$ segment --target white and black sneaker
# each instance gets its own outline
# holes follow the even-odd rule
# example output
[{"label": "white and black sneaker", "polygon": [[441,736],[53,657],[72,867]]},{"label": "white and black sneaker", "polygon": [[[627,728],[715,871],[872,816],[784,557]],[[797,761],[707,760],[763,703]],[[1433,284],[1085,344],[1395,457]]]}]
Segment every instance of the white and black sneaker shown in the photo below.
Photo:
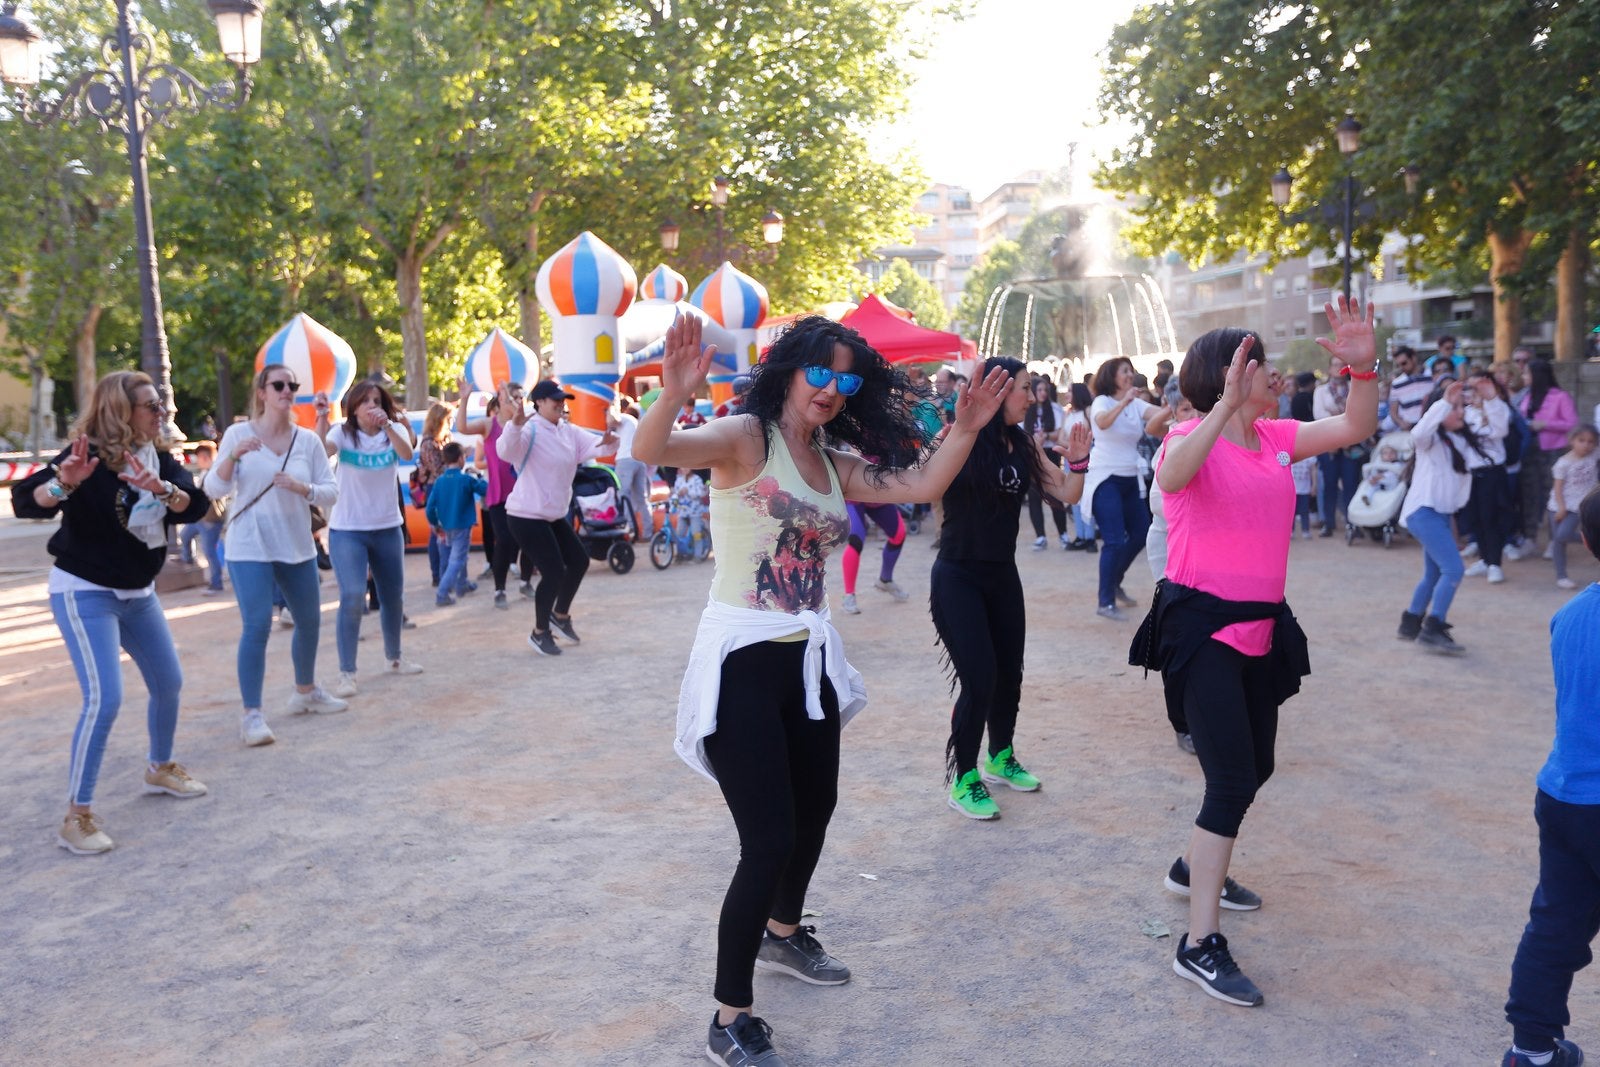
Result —
[{"label": "white and black sneaker", "polygon": [[719,1026],[714,1014],[708,1033],[706,1055],[713,1062],[732,1067],[786,1067],[786,1062],[771,1045],[772,1028],[761,1019],[742,1012],[726,1027]]},{"label": "white and black sneaker", "polygon": [[[1230,877],[1225,877],[1220,903],[1223,909],[1238,911],[1257,911],[1262,905],[1262,897],[1241,885]],[[1190,896],[1190,880],[1188,866],[1181,855],[1175,860],[1163,883],[1168,890],[1185,897]]]},{"label": "white and black sneaker", "polygon": [[534,650],[542,655],[551,656],[561,655],[561,649],[557,646],[549,630],[542,633],[534,633],[529,636],[528,643]]},{"label": "white and black sneaker", "polygon": [[573,626],[570,615],[563,617],[552,613],[550,619],[551,627],[553,631],[564,639],[575,644],[581,641]]},{"label": "white and black sneaker", "polygon": [[829,955],[814,936],[816,926],[801,926],[792,936],[781,938],[773,934],[770,929],[764,930],[755,965],[759,969],[787,974],[809,984],[828,986],[845,984],[850,979],[851,973],[847,966]]},{"label": "white and black sneaker", "polygon": [[1186,932],[1180,940],[1173,964],[1174,972],[1200,986],[1208,995],[1228,1003],[1243,1006],[1260,1006],[1264,1000],[1262,993],[1242,972],[1231,956],[1226,939],[1219,933],[1212,933],[1192,947],[1188,945]]}]

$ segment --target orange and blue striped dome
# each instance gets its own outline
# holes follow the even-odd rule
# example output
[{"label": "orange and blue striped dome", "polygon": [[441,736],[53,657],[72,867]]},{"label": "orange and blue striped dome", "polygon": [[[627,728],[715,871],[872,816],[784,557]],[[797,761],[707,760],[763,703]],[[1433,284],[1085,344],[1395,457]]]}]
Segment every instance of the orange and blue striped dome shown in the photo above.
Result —
[{"label": "orange and blue striped dome", "polygon": [[690,298],[690,302],[703,310],[722,326],[730,330],[755,329],[767,318],[769,304],[767,289],[753,278],[737,269],[730,261],[725,263],[700,283]]},{"label": "orange and blue striped dome", "polygon": [[591,315],[618,317],[626,311],[632,302],[637,288],[637,280],[634,270],[620,255],[589,231],[584,231],[543,264],[537,276],[536,289],[540,303],[547,312],[556,317]]},{"label": "orange and blue striped dome", "polygon": [[660,264],[648,273],[641,282],[638,295],[641,300],[651,300],[674,303],[684,299],[688,292],[688,284],[685,277],[664,264]]},{"label": "orange and blue striped dome", "polygon": [[540,368],[538,356],[530,348],[497,326],[467,357],[463,372],[476,391],[492,392],[502,383],[513,382],[528,390],[538,379]]},{"label": "orange and blue striped dome", "polygon": [[310,404],[320,391],[336,401],[342,397],[354,380],[357,360],[351,346],[339,336],[304,313],[298,313],[269,339],[256,354],[255,368],[258,373],[266,365],[281,365],[290,369],[301,387],[295,398],[297,404]]}]

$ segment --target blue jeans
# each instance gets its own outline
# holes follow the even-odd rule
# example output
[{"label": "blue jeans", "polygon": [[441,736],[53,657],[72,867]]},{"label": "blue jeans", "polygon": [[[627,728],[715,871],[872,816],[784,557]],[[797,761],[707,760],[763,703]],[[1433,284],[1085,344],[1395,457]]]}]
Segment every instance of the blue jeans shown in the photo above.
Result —
[{"label": "blue jeans", "polygon": [[222,581],[224,562],[222,542],[222,523],[203,521],[186,528],[185,537],[189,529],[198,528],[201,545],[207,561],[209,586],[213,591],[219,591],[223,588]]},{"label": "blue jeans", "polygon": [[148,691],[147,722],[150,746],[148,758],[153,764],[171,760],[183,675],[161,604],[156,595],[123,600],[108,590],[51,594],[51,610],[62,634],[83,694],[83,704],[72,741],[69,778],[69,802],[82,805],[91,805],[106,742],[123,700],[123,682],[118,649],[125,650],[138,668]]},{"label": "blue jeans", "polygon": [[329,550],[340,594],[336,631],[338,655],[341,672],[355,673],[361,619],[365,605],[366,586],[369,569],[375,584],[379,602],[380,620],[386,660],[400,659],[404,582],[403,561],[404,543],[401,526],[387,529],[363,531],[333,529],[329,531]]},{"label": "blue jeans", "polygon": [[1114,606],[1116,592],[1132,563],[1144,549],[1150,520],[1148,506],[1139,493],[1139,481],[1136,476],[1109,476],[1097,487],[1092,500],[1093,517],[1104,543],[1099,558],[1098,607]]},{"label": "blue jeans", "polygon": [[1567,1005],[1574,974],[1592,962],[1591,943],[1600,929],[1600,805],[1567,804],[1539,790],[1534,804],[1539,833],[1539,881],[1530,905],[1530,916],[1514,958],[1506,1013],[1517,1047],[1536,1053],[1553,1049],[1555,1038],[1562,1037],[1570,1018]]},{"label": "blue jeans", "polygon": [[1318,455],[1317,460],[1321,486],[1320,516],[1325,529],[1332,529],[1336,525],[1338,512],[1343,511],[1348,515],[1347,508],[1359,486],[1360,474],[1360,465],[1341,450]]},{"label": "blue jeans", "polygon": [[427,554],[429,563],[431,582],[436,586],[440,585],[443,568],[446,562],[447,552],[446,546],[430,526],[427,544]]},{"label": "blue jeans", "polygon": [[[469,590],[469,580],[467,569],[472,527],[456,529],[446,529],[441,544],[441,554],[444,560],[440,573],[437,596],[441,599],[451,593],[463,593]],[[384,598],[380,593],[380,612]]]},{"label": "blue jeans", "polygon": [[295,622],[291,650],[296,686],[314,685],[316,654],[320,623],[319,582],[315,558],[299,563],[234,561],[227,564],[243,624],[237,656],[237,670],[242,706],[247,709],[261,709],[267,644],[276,600],[283,600]]},{"label": "blue jeans", "polygon": [[[1415,615],[1433,614],[1440,622],[1445,621],[1451,603],[1464,574],[1464,566],[1456,545],[1450,517],[1423,506],[1416,510],[1406,521],[1407,528],[1420,542],[1425,553],[1423,577],[1415,589],[1409,609]],[[1432,611],[1427,611],[1431,599]]]}]

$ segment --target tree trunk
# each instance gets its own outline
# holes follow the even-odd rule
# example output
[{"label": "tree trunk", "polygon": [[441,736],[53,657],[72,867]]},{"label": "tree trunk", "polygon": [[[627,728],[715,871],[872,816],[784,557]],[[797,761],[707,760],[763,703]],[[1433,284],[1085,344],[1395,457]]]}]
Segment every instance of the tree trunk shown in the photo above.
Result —
[{"label": "tree trunk", "polygon": [[35,461],[42,459],[44,420],[46,416],[44,394],[44,361],[36,351],[29,350],[27,356],[30,390],[29,424],[28,431],[29,436],[28,447]]},{"label": "tree trunk", "polygon": [[1557,311],[1555,337],[1555,358],[1559,361],[1581,361],[1587,357],[1587,342],[1586,275],[1589,264],[1588,233],[1582,226],[1575,226],[1570,232],[1568,242],[1557,267]]},{"label": "tree trunk", "polygon": [[529,208],[534,214],[525,234],[522,261],[525,267],[522,283],[518,292],[519,304],[521,340],[538,354],[542,352],[542,319],[536,291],[536,283],[539,261],[540,227],[537,215],[545,195],[541,192],[535,196]]},{"label": "tree trunk", "polygon": [[217,400],[215,420],[219,435],[231,425],[233,420],[232,379],[232,368],[228,353],[225,349],[218,348],[214,355],[217,379]]},{"label": "tree trunk", "polygon": [[1510,360],[1512,351],[1520,342],[1523,324],[1523,306],[1521,297],[1502,283],[1502,278],[1518,271],[1523,265],[1532,236],[1528,231],[1519,229],[1506,233],[1491,230],[1488,235],[1488,243],[1491,256],[1490,280],[1495,292],[1494,317],[1494,358],[1496,362]]},{"label": "tree trunk", "polygon": [[396,256],[396,283],[400,312],[405,382],[405,404],[408,409],[415,410],[427,407],[429,391],[428,365],[421,277],[424,258],[411,250]]},{"label": "tree trunk", "polygon": [[91,303],[80,321],[74,340],[75,364],[75,394],[77,410],[83,412],[89,409],[97,379],[96,346],[97,325],[103,309],[98,303]]}]

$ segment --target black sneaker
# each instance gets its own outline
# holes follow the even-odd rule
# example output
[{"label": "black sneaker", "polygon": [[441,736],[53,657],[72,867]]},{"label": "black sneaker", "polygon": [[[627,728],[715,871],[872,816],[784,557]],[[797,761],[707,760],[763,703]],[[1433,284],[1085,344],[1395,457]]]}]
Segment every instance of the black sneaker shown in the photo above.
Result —
[{"label": "black sneaker", "polygon": [[495,593],[493,605],[495,609],[504,610],[509,610],[509,603],[505,592],[502,590]]},{"label": "black sneaker", "polygon": [[575,644],[580,643],[580,639],[573,626],[570,615],[564,618],[551,613],[551,626],[554,632],[559,634],[562,638]]},{"label": "black sneaker", "polygon": [[715,1014],[709,1029],[706,1048],[707,1057],[713,1062],[724,1064],[728,1067],[786,1067],[786,1063],[771,1045],[772,1028],[761,1019],[742,1012],[726,1028],[718,1026]]},{"label": "black sneaker", "polygon": [[1209,995],[1225,1002],[1242,1006],[1260,1006],[1264,1000],[1262,993],[1241,971],[1231,956],[1226,939],[1219,933],[1212,933],[1192,947],[1187,944],[1187,933],[1180,940],[1172,967],[1178,975],[1196,983]]},{"label": "black sneaker", "polygon": [[810,984],[828,986],[845,984],[850,978],[850,970],[826,952],[814,936],[816,926],[801,926],[791,937],[779,938],[769,930],[764,930],[755,965],[757,969],[784,973]]},{"label": "black sneaker", "polygon": [[528,643],[537,653],[548,656],[557,656],[561,654],[561,650],[556,644],[551,634],[548,632],[529,634]]},{"label": "black sneaker", "polygon": [[[1220,901],[1221,907],[1228,910],[1243,911],[1258,910],[1263,903],[1260,896],[1244,887],[1230,877],[1226,877]],[[1184,897],[1190,896],[1189,868],[1181,855],[1174,862],[1165,879],[1165,888]]]},{"label": "black sneaker", "polygon": [[1191,755],[1196,755],[1196,748],[1191,734],[1187,733],[1178,733],[1176,736],[1176,744],[1179,749]]},{"label": "black sneaker", "polygon": [[1441,654],[1456,655],[1464,653],[1465,649],[1454,640],[1450,633],[1451,626],[1434,616],[1428,615],[1423,618],[1420,632],[1415,640],[1428,651]]},{"label": "black sneaker", "polygon": [[1397,629],[1397,637],[1401,640],[1415,640],[1421,632],[1422,626],[1422,615],[1403,610],[1400,623]]},{"label": "black sneaker", "polygon": [[[1559,1038],[1555,1040],[1555,1049],[1552,1057],[1543,1067],[1580,1067],[1584,1061],[1583,1053],[1575,1043]],[[1514,1047],[1506,1052],[1502,1062],[1502,1067],[1532,1067],[1532,1061],[1525,1055],[1518,1053]]]},{"label": "black sneaker", "polygon": [[523,581],[519,587],[520,594],[525,598],[532,600],[536,595],[534,587],[530,581]]}]

